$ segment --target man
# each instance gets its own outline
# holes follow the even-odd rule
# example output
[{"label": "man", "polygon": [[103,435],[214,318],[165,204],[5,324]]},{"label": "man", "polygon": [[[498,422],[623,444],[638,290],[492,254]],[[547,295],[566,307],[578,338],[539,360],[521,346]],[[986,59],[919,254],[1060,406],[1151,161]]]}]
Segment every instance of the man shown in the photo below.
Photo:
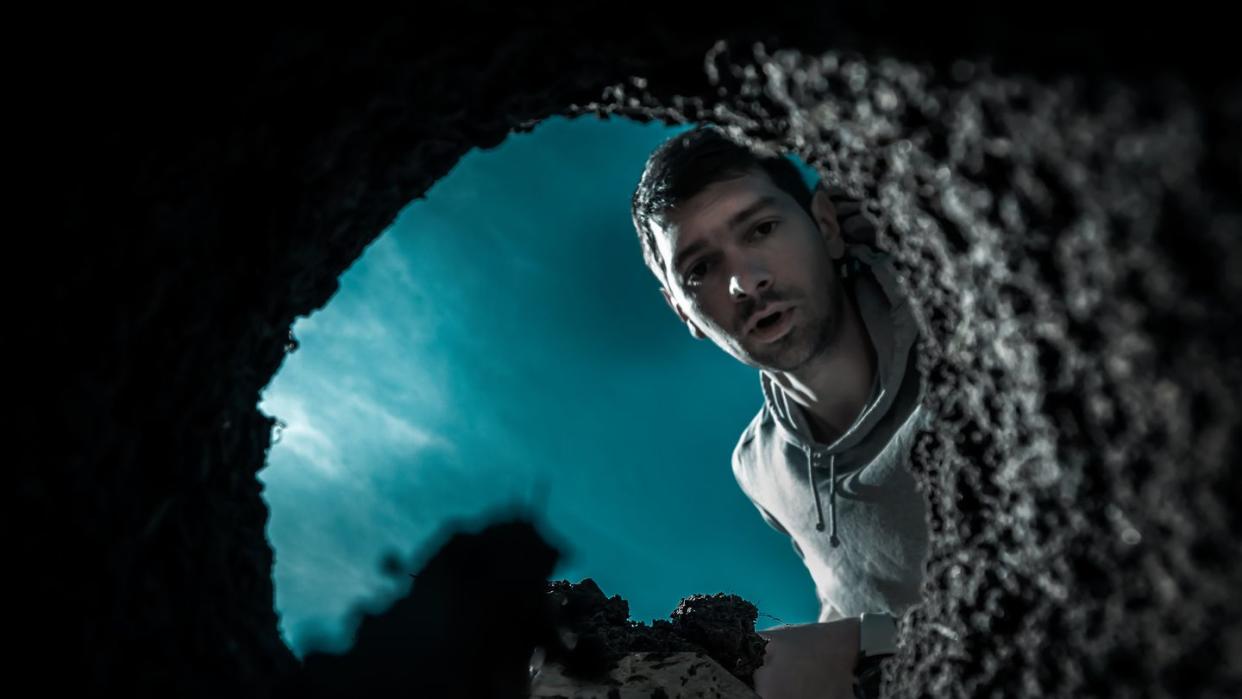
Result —
[{"label": "man", "polygon": [[918,601],[927,541],[924,504],[907,467],[912,439],[923,419],[922,382],[916,363],[918,329],[886,256],[866,241],[874,232],[855,203],[831,196],[822,186],[812,193],[791,161],[782,156],[756,153],[713,127],[700,127],[669,139],[651,154],[632,201],[632,213],[646,263],[659,280],[665,300],[696,339],[708,338],[733,357],[759,370],[764,403],[735,446],[732,468],[737,482],[769,525],[786,534],[814,580],[821,607],[818,622],[759,631],[768,641],[764,665],[755,674],[756,690],[766,699],[790,697],[848,697],[876,688],[878,660],[893,652],[894,618]]}]

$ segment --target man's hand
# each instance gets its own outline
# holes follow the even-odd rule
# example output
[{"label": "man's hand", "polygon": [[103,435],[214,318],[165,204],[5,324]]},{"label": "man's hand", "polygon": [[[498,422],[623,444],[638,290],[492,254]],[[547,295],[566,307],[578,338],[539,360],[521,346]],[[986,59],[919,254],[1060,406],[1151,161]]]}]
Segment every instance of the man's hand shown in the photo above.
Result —
[{"label": "man's hand", "polygon": [[775,627],[756,632],[769,641],[765,649],[764,664],[754,672],[755,691],[764,699],[854,699],[852,687],[860,640],[859,618],[847,618],[837,621]]}]

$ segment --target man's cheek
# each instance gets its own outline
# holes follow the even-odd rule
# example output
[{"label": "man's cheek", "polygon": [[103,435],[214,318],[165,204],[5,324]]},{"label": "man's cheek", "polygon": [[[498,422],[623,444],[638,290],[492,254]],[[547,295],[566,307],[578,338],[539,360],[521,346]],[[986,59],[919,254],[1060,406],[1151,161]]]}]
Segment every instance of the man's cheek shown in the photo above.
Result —
[{"label": "man's cheek", "polygon": [[733,334],[726,320],[717,313],[708,312],[704,312],[700,314],[705,324],[709,325],[718,336],[725,337],[733,337]]}]

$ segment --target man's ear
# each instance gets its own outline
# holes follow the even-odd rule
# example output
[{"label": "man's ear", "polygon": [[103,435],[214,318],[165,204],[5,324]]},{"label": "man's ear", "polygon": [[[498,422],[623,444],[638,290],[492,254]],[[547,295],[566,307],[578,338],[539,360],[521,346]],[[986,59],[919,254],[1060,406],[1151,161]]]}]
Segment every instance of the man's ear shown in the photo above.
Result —
[{"label": "man's ear", "polygon": [[814,192],[811,204],[813,218],[827,244],[830,255],[833,259],[842,259],[845,254],[845,242],[838,222],[836,210],[827,191],[821,184]]},{"label": "man's ear", "polygon": [[673,299],[667,289],[662,284],[660,290],[661,294],[669,306],[688,327],[691,335],[697,339],[705,339],[706,335],[688,317]]}]

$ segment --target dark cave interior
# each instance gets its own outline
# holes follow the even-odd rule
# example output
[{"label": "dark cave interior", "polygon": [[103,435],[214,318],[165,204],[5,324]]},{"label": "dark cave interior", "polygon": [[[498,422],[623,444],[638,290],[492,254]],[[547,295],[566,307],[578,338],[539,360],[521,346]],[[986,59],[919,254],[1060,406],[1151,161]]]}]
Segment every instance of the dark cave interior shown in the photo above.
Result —
[{"label": "dark cave interior", "polygon": [[449,696],[516,696],[530,650],[544,632],[539,609],[556,552],[518,520],[447,544],[429,581],[369,625],[347,657],[298,663],[277,635],[265,508],[255,474],[265,463],[273,426],[255,405],[289,349],[291,323],[329,300],[341,273],[391,220],[466,154],[558,113],[711,122],[799,155],[872,203],[926,333],[923,364],[937,425],[915,445],[915,473],[929,504],[933,540],[922,604],[901,621],[902,647],[884,672],[891,696],[1236,696],[1242,686],[1242,520],[1237,513],[1242,273],[1242,85],[1218,17],[1200,14],[1089,17],[1034,8],[971,7],[970,12],[886,3],[786,4],[762,16],[629,8],[536,11],[473,6],[378,18],[102,16],[47,23],[17,80],[23,171],[36,186],[34,249],[20,255],[36,303],[18,302],[18,352],[17,489],[21,583],[18,665],[36,686],[183,696],[264,696],[396,691]]}]

